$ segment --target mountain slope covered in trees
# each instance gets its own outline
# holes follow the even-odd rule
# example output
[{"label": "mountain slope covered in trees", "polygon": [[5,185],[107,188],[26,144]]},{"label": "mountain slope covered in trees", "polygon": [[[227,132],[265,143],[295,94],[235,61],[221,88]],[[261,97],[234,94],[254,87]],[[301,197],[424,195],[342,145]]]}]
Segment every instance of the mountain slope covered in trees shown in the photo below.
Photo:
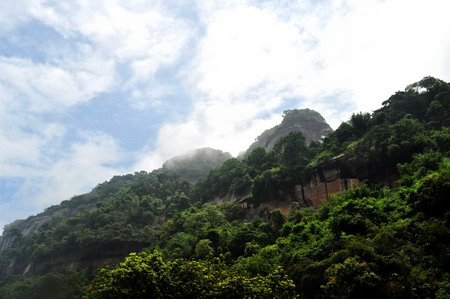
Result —
[{"label": "mountain slope covered in trees", "polygon": [[[450,84],[432,77],[427,77],[392,96],[374,113],[357,113],[324,138],[323,142],[312,142],[308,145],[302,133],[292,132],[279,139],[272,149],[255,148],[242,159],[230,158],[194,184],[163,169],[114,178],[109,182],[101,184],[91,192],[50,208],[40,216],[56,215],[25,236],[18,233],[21,222],[5,227],[5,235],[14,236],[8,248],[0,252],[0,298],[76,298],[84,295],[89,298],[126,298],[152,296],[162,298],[193,297],[202,298],[235,297],[287,298],[299,296],[306,298],[447,298],[450,291],[450,214],[448,196],[450,189]],[[293,200],[288,216],[276,209],[249,217],[249,210],[242,207],[241,199],[250,200],[257,205],[265,198],[276,200],[281,194],[307,182],[316,167],[337,162],[348,172],[365,183],[332,196],[318,208],[300,208],[300,203]],[[129,251],[140,251],[119,264]],[[217,198],[234,199],[215,204]]]}]

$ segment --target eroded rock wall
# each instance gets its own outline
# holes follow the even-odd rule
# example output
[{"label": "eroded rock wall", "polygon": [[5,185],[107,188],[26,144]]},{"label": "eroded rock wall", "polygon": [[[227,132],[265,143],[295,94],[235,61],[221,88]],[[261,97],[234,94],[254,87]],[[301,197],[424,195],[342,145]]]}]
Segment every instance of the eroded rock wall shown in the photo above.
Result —
[{"label": "eroded rock wall", "polygon": [[347,189],[355,185],[359,185],[360,183],[359,179],[342,177],[339,167],[335,165],[325,167],[317,167],[311,176],[310,182],[306,185],[296,185],[296,195],[299,201],[300,205],[305,207],[312,206],[316,207],[320,205],[325,201],[328,200],[330,195]]},{"label": "eroded rock wall", "polygon": [[288,215],[290,211],[293,202],[298,202],[301,207],[318,207],[324,202],[328,200],[330,195],[340,192],[361,183],[358,178],[353,178],[343,177],[339,165],[336,163],[330,163],[329,165],[317,167],[312,172],[309,183],[304,185],[296,185],[294,195],[286,190],[280,190],[278,199],[267,201],[257,202],[257,199],[254,199],[249,196],[250,200],[241,202],[241,206],[247,210],[248,215],[257,215],[263,213],[266,211],[271,211],[278,208],[284,215]]}]

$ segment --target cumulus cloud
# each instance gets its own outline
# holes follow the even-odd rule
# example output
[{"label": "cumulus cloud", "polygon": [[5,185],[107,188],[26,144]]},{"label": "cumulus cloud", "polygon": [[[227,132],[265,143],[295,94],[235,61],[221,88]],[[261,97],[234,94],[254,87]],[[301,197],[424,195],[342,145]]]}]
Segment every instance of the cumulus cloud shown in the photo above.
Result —
[{"label": "cumulus cloud", "polygon": [[136,168],[155,166],[155,162],[160,163],[165,159],[196,147],[208,146],[222,149],[236,155],[247,148],[260,133],[280,121],[280,108],[286,99],[295,96],[293,92],[300,83],[302,78],[313,70],[314,64],[309,37],[301,34],[302,30],[298,24],[284,20],[281,15],[272,9],[266,9],[248,5],[228,2],[222,6],[215,1],[202,8],[205,35],[199,40],[194,58],[180,73],[195,100],[194,111],[187,116],[187,121],[174,124],[166,124],[159,132],[156,148],[143,155]]},{"label": "cumulus cloud", "polygon": [[[188,41],[194,30],[185,20],[171,16],[171,12],[163,9],[159,3],[144,6],[140,3],[124,1],[106,1],[84,2],[62,1],[50,6],[43,5],[33,13],[34,17],[48,24],[69,38],[80,35],[94,46],[96,52],[102,55],[104,60],[110,60],[114,61],[118,69],[128,75],[119,74],[119,84],[123,85],[121,89],[128,89],[131,93],[129,99],[139,108],[147,108],[152,107],[152,101],[158,102],[158,98],[165,94],[158,84],[165,84],[155,80],[156,73],[163,68],[171,65],[179,60]],[[158,87],[159,93],[151,91]]]},{"label": "cumulus cloud", "polygon": [[1,218],[10,220],[43,210],[47,206],[58,203],[76,194],[90,190],[100,180],[108,179],[119,171],[118,167],[106,165],[107,162],[113,164],[118,162],[118,148],[112,140],[101,134],[80,136],[78,142],[68,142],[68,128],[65,124],[49,120],[47,117],[65,113],[75,106],[88,101],[108,86],[111,81],[109,75],[78,69],[83,66],[74,66],[72,70],[68,63],[64,67],[51,64],[38,63],[25,59],[0,57],[0,89],[2,96],[0,103],[0,176],[3,182],[20,181],[15,190],[0,199]]},{"label": "cumulus cloud", "polygon": [[138,170],[143,170],[153,169],[161,167],[162,163],[171,157],[185,153],[190,150],[203,147],[209,147],[223,150],[229,152],[233,155],[237,155],[248,147],[258,135],[268,128],[281,121],[281,116],[276,113],[264,118],[259,115],[261,112],[258,102],[245,102],[216,101],[209,102],[195,110],[195,114],[189,115],[189,122],[183,122],[166,124],[159,130],[157,139],[154,148],[143,149],[133,169]]},{"label": "cumulus cloud", "polygon": [[63,111],[69,107],[92,99],[96,94],[105,90],[111,86],[112,81],[110,75],[104,72],[98,72],[75,68],[76,69],[67,69],[67,64],[65,67],[42,63],[35,63],[27,59],[0,57],[0,88],[4,91],[6,96],[4,100],[9,103],[11,108],[17,107],[28,112],[37,113]]},{"label": "cumulus cloud", "polygon": [[266,82],[275,85],[282,85],[278,88],[281,89],[294,80],[298,76],[298,72],[289,67],[289,63],[293,63],[299,66],[304,58],[292,51],[296,48],[296,44],[300,43],[296,29],[288,24],[279,21],[274,14],[260,10],[256,8],[244,6],[217,11],[211,18],[207,24],[207,33],[199,45],[198,53],[193,63],[194,75],[190,78],[193,86],[201,92],[213,98],[222,99],[238,98],[252,90],[259,88]]},{"label": "cumulus cloud", "polygon": [[[140,94],[160,96],[164,93],[153,93],[149,91],[162,82],[155,82],[156,73],[162,68],[169,66],[179,60],[187,43],[194,32],[193,26],[184,19],[175,17],[169,9],[163,9],[163,5],[157,1],[151,4],[144,5],[141,1],[97,1],[93,2],[85,1],[60,1],[49,3],[43,0],[35,1],[31,4],[25,1],[14,1],[6,0],[2,4],[7,12],[18,10],[18,5],[22,10],[15,21],[12,17],[3,18],[4,25],[9,28],[9,34],[15,34],[14,29],[22,28],[32,21],[36,21],[59,33],[63,41],[72,45],[73,49],[64,48],[62,53],[57,53],[59,44],[53,45],[54,40],[47,40],[46,51],[47,55],[46,60],[52,62],[54,75],[61,76],[64,83],[64,76],[75,76],[82,81],[79,85],[88,87],[93,82],[97,82],[101,79],[121,85],[121,90],[128,89],[132,92],[130,100],[140,101],[136,106],[142,108],[147,101],[146,107],[151,107],[151,103],[154,99],[150,97],[135,97]],[[97,90],[106,91],[111,88],[112,84],[98,84]],[[88,95],[83,97],[86,101],[92,98]],[[65,69],[59,73],[55,73],[61,68]]]},{"label": "cumulus cloud", "polygon": [[236,155],[247,147],[259,133],[271,126],[280,118],[271,111],[282,105],[284,96],[289,96],[288,90],[298,80],[300,68],[307,72],[308,65],[306,61],[308,57],[304,50],[307,46],[299,35],[296,26],[282,21],[274,13],[249,6],[241,5],[233,6],[229,3],[218,10],[216,4],[203,9],[203,13],[207,12],[208,18],[204,16],[206,33],[198,44],[195,57],[180,74],[195,99],[195,106],[187,121],[174,124],[166,124],[159,132],[155,150],[151,149],[149,153],[144,155],[136,168],[153,166],[172,156],[197,147],[208,146],[223,149]]},{"label": "cumulus cloud", "polygon": [[445,15],[445,1],[385,1],[327,1],[317,5],[307,5],[303,3],[284,2],[284,6],[269,1],[266,5],[238,5],[215,9],[206,21],[207,33],[200,43],[197,55],[192,67],[194,72],[192,84],[201,93],[209,97],[234,98],[244,101],[259,94],[284,94],[284,98],[298,98],[297,106],[308,104],[311,108],[322,108],[332,102],[336,109],[324,115],[334,126],[346,119],[355,108],[365,111],[373,110],[392,93],[406,85],[427,75],[449,76],[448,68],[443,67],[448,59],[448,50],[449,22]]}]

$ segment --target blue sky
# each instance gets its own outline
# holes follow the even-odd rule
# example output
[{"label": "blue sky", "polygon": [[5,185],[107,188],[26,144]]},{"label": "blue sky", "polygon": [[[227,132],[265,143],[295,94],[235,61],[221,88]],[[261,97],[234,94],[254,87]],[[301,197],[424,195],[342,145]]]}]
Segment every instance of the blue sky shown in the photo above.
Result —
[{"label": "blue sky", "polygon": [[450,81],[450,5],[447,0],[333,1],[234,1],[183,1],[103,0],[93,1],[71,0],[2,0],[0,4],[0,226],[39,212],[47,207],[89,190],[114,175],[158,168],[168,158],[196,148],[207,146],[224,150],[236,155],[247,148],[262,131],[278,123],[285,108],[310,108],[319,111],[334,128],[354,112],[375,110],[393,93],[429,75]]}]

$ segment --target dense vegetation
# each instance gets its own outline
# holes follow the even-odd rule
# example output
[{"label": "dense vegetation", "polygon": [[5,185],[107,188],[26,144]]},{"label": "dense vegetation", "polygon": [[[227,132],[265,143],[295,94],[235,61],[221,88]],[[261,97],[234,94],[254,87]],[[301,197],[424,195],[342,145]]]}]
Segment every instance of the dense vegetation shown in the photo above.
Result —
[{"label": "dense vegetation", "polygon": [[177,259],[166,263],[158,252],[151,254],[144,252],[138,255],[133,253],[118,267],[114,269],[102,269],[91,285],[87,298],[145,298],[149,297],[166,298],[239,298],[243,297],[262,298],[288,298],[294,296],[294,284],[280,269],[276,269],[268,275],[248,277],[231,268],[219,258],[213,258],[206,260],[191,260]]},{"label": "dense vegetation", "polygon": [[[320,143],[311,143],[308,147],[301,133],[294,132],[281,139],[271,151],[258,147],[241,159],[230,158],[192,186],[185,178],[162,170],[119,177],[100,185],[91,192],[50,208],[43,215],[54,215],[39,231],[24,237],[19,235],[12,246],[0,254],[0,267],[18,275],[31,264],[30,276],[4,274],[0,284],[0,298],[67,298],[85,296],[95,298],[186,297],[211,298],[217,297],[308,298],[449,298],[450,282],[450,154],[450,84],[434,78],[427,77],[392,96],[375,113],[356,113]],[[300,208],[299,203],[293,202],[289,215],[285,216],[277,209],[251,218],[235,200],[213,205],[212,200],[225,197],[257,203],[267,199],[277,199],[280,189],[290,193],[295,185],[307,182],[311,169],[337,160],[344,173],[366,180],[365,184],[334,195],[319,208]],[[138,254],[132,254],[122,263],[99,270],[94,279],[90,268],[83,270],[55,266],[55,257],[84,251],[91,246],[105,250],[120,243],[147,249]],[[72,216],[54,216],[68,207],[75,209]],[[14,230],[16,226],[10,225],[5,232]]]}]

